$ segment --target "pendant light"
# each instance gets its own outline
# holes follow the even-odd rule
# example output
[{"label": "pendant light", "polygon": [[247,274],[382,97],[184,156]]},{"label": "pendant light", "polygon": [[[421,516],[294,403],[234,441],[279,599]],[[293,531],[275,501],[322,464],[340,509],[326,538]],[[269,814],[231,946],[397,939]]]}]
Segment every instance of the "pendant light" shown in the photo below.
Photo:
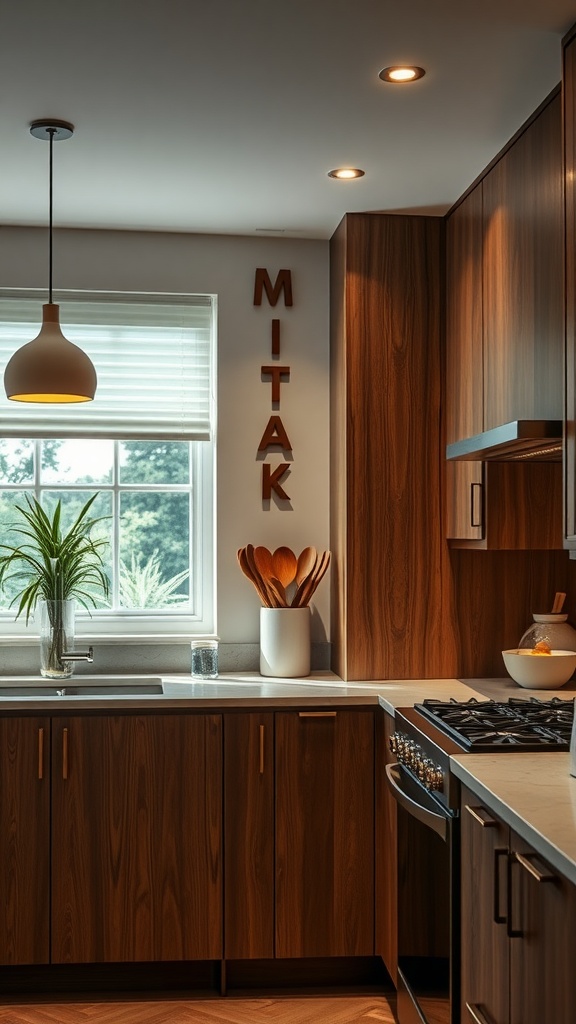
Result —
[{"label": "pendant light", "polygon": [[54,120],[48,121],[41,120],[32,122],[30,132],[36,138],[50,142],[49,205],[49,302],[43,305],[42,325],[38,336],[14,353],[5,368],[4,383],[7,397],[13,401],[37,403],[78,403],[93,400],[97,384],[96,372],[90,359],[80,348],[65,338],[59,326],[59,305],[52,302],[52,276],[53,178],[53,142],[71,138],[74,126],[67,122]]}]

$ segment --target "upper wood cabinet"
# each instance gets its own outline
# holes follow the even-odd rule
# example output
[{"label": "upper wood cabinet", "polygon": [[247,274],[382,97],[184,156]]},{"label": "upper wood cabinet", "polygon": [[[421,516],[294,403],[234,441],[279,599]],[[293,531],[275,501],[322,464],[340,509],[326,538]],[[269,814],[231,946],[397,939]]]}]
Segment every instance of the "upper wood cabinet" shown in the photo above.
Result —
[{"label": "upper wood cabinet", "polygon": [[564,307],[563,288],[563,197],[561,99],[559,91],[496,163],[483,180],[483,344],[484,366],[484,431],[514,420],[527,419],[562,419],[563,407]]},{"label": "upper wood cabinet", "polygon": [[[563,404],[563,235],[561,121],[561,97],[556,93],[446,220],[446,356],[445,421],[447,445],[515,420],[561,420]],[[561,475],[560,466],[465,462],[446,465],[446,534],[453,546],[495,549],[562,548],[561,504]]]},{"label": "upper wood cabinet", "polygon": [[480,183],[451,214],[446,223],[446,438],[447,444],[481,433],[484,428],[483,333],[482,270],[483,244],[483,208],[482,183]]},{"label": "upper wood cabinet", "polygon": [[576,553],[576,30],[572,30],[566,40],[563,55],[563,96],[565,199],[566,246],[565,251],[566,285],[566,340],[565,413],[564,480],[564,523],[565,547]]}]

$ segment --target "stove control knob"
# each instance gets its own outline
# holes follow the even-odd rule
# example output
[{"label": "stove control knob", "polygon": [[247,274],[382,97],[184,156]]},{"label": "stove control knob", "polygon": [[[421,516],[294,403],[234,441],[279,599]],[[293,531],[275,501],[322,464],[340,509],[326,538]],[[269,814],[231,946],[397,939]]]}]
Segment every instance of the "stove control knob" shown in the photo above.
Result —
[{"label": "stove control knob", "polygon": [[422,782],[426,784],[427,764],[427,759],[420,754],[415,765],[415,769],[418,779]]},{"label": "stove control knob", "polygon": [[428,763],[425,782],[426,782],[426,788],[432,791],[439,791],[443,790],[444,776],[443,770],[430,761]]},{"label": "stove control knob", "polygon": [[398,752],[398,748],[399,734],[396,732],[390,736],[389,745],[391,751],[395,756]]}]

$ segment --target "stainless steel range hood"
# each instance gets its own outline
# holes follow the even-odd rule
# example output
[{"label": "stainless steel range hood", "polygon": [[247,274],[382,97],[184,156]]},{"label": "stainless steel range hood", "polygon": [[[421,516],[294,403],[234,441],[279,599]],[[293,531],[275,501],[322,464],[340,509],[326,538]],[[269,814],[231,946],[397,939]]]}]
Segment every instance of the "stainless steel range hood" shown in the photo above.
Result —
[{"label": "stainless steel range hood", "polygon": [[446,446],[446,456],[447,460],[470,461],[521,461],[525,460],[554,462],[562,460],[562,443],[563,433],[561,421],[527,420],[517,420]]}]

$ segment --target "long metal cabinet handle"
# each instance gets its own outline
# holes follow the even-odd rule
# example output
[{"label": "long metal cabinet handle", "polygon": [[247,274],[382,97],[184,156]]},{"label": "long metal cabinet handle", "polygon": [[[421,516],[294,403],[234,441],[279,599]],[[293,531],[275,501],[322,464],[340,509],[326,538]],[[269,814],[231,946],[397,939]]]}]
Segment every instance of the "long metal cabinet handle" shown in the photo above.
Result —
[{"label": "long metal cabinet handle", "polygon": [[320,718],[337,717],[337,711],[300,711],[297,715],[301,718]]},{"label": "long metal cabinet handle", "polygon": [[64,727],[63,731],[62,762],[62,776],[64,780],[68,780],[68,729]]},{"label": "long metal cabinet handle", "polygon": [[260,724],[259,729],[259,774],[264,774],[264,749],[265,727],[263,724]]},{"label": "long metal cabinet handle", "polygon": [[[516,853],[514,855],[519,864],[539,883],[555,881],[555,875],[543,866],[541,869],[527,856]],[[535,859],[535,855],[529,855]]]},{"label": "long metal cabinet handle", "polygon": [[[482,484],[479,482],[472,482],[470,485],[470,525],[474,528],[481,528],[483,524],[482,521]],[[478,507],[479,511],[478,521],[476,521],[475,512],[475,498],[476,488],[478,489],[479,501]]]},{"label": "long metal cabinet handle", "polygon": [[480,1010],[476,1004],[471,1004],[466,1002],[465,1006],[470,1016],[475,1023],[476,1024],[490,1024],[485,1016]]},{"label": "long metal cabinet handle", "polygon": [[495,924],[505,924],[507,921],[507,914],[502,915],[500,912],[500,857],[508,857],[510,851],[506,848],[496,848],[494,851],[494,863],[493,867],[494,879],[494,895],[493,918]]},{"label": "long metal cabinet handle", "polygon": [[486,817],[482,817],[480,812],[483,812],[486,816],[489,813],[482,807],[475,808],[468,805],[464,805],[466,810],[473,818],[476,821],[483,827],[498,827],[498,821],[488,816]]},{"label": "long metal cabinet handle", "polygon": [[44,747],[44,729],[39,727],[38,732],[38,779],[43,780]]}]

